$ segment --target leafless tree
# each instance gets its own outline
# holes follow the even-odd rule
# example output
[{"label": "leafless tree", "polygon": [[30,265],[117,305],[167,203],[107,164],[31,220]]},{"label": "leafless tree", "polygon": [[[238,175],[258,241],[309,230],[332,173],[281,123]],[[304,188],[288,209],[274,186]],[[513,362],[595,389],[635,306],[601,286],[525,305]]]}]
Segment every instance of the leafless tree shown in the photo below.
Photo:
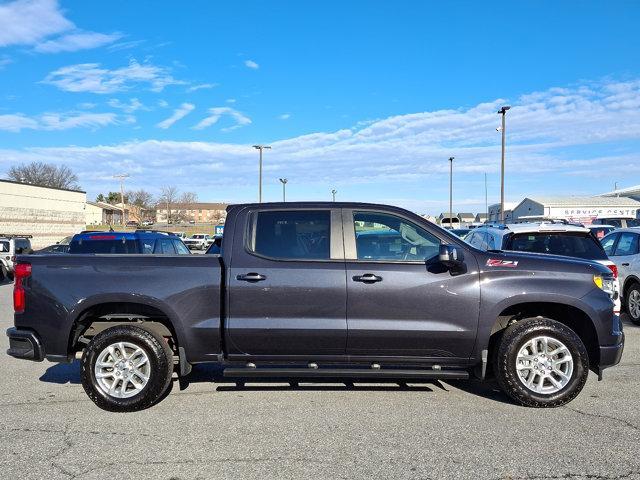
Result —
[{"label": "leafless tree", "polygon": [[68,167],[64,165],[58,165],[41,162],[33,162],[28,164],[24,164],[17,166],[12,166],[7,173],[9,179],[23,183],[41,186],[76,190],[80,189],[77,175]]},{"label": "leafless tree", "polygon": [[161,189],[161,194],[158,200],[159,208],[166,207],[167,211],[167,221],[171,220],[171,210],[173,205],[175,204],[178,197],[178,189],[174,186],[163,186]]}]

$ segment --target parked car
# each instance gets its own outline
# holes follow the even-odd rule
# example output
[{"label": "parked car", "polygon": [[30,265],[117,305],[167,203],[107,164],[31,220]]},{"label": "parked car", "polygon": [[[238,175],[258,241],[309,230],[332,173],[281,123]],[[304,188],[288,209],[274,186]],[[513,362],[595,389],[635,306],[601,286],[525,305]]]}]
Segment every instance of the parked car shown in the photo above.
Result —
[{"label": "parked car", "polygon": [[610,269],[616,280],[616,313],[620,313],[621,303],[619,296],[618,270],[615,264],[609,258],[601,245],[588,228],[566,223],[532,222],[502,225],[500,224],[486,225],[475,230],[466,241],[478,248],[489,251],[498,250],[510,250],[522,252],[531,252],[580,258],[597,262]]},{"label": "parked car", "polygon": [[139,222],[138,222],[134,220],[130,220],[126,222],[126,226],[129,227],[136,227],[140,226]]},{"label": "parked car", "polygon": [[452,233],[458,236],[459,237],[464,239],[466,235],[468,235],[472,230],[472,228],[455,228],[448,230]]},{"label": "parked car", "polygon": [[595,224],[597,225],[591,225],[587,226],[594,237],[600,240],[606,236],[607,234],[616,229],[616,227],[612,225],[601,225]]},{"label": "parked car", "polygon": [[31,253],[31,235],[20,235],[0,234],[0,280],[7,278],[13,280],[15,261],[15,256],[21,254]]},{"label": "parked car", "polygon": [[41,249],[35,252],[39,254],[48,253],[68,253],[70,241],[74,237],[70,236],[66,236],[60,241],[53,245],[48,246]]},{"label": "parked car", "polygon": [[71,240],[68,253],[73,254],[154,254],[175,255],[190,254],[189,250],[180,239],[166,232],[154,231],[137,231],[135,232],[92,232],[77,234]]},{"label": "parked car", "polygon": [[611,218],[599,218],[594,220],[592,224],[595,225],[608,225],[613,226],[616,228],[625,228],[640,227],[640,219],[613,217]]},{"label": "parked car", "polygon": [[604,237],[601,242],[606,253],[617,266],[621,288],[622,304],[632,322],[640,326],[640,228],[635,228],[626,228],[616,230]]},{"label": "parked car", "polygon": [[184,232],[171,232],[171,233],[179,238],[184,241],[187,237],[186,233]]},{"label": "parked car", "polygon": [[32,360],[71,361],[82,351],[81,378],[86,393],[99,407],[116,412],[145,409],[164,397],[174,372],[187,376],[194,363],[217,362],[224,376],[239,383],[264,378],[294,381],[359,380],[387,381],[468,379],[471,374],[483,379],[495,374],[500,387],[521,405],[552,408],[569,402],[583,389],[590,368],[602,378],[603,370],[619,362],[625,341],[621,322],[613,312],[614,280],[611,270],[598,263],[581,259],[529,253],[478,250],[447,231],[406,210],[382,205],[334,202],[284,203],[236,205],[229,207],[221,256],[69,255],[18,256],[14,289],[14,327],[8,330],[10,356]]},{"label": "parked car", "polygon": [[190,249],[204,250],[209,246],[210,235],[206,234],[194,234],[184,240],[185,245]]},{"label": "parked car", "polygon": [[145,220],[142,222],[142,226],[153,226],[154,224],[154,222],[150,220]]}]

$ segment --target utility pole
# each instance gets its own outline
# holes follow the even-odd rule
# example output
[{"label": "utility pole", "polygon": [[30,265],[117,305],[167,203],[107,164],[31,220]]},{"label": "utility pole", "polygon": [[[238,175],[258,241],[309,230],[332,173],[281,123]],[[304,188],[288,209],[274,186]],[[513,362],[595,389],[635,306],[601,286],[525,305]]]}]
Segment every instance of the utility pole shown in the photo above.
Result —
[{"label": "utility pole", "polygon": [[501,153],[501,193],[500,216],[500,220],[503,224],[505,220],[504,203],[504,191],[505,169],[505,157],[506,135],[506,122],[505,124],[506,112],[512,107],[508,106],[504,106],[496,113],[501,114],[501,146],[502,144]]},{"label": "utility pole", "polygon": [[485,211],[486,217],[485,221],[488,221],[489,219],[488,204],[488,197],[487,178],[487,174],[485,171],[484,175],[485,185]]},{"label": "utility pole", "polygon": [[452,215],[452,179],[453,165],[453,161],[455,157],[449,157],[450,167],[450,192],[449,213],[449,224],[450,228],[453,228]]},{"label": "utility pole", "polygon": [[283,192],[283,202],[286,202],[286,184],[288,183],[288,179],[284,178],[280,178],[279,180],[282,184]]},{"label": "utility pole", "polygon": [[334,203],[336,200],[336,198],[337,190],[333,189],[331,191],[332,195],[332,199]]},{"label": "utility pole", "polygon": [[266,149],[271,149],[271,146],[263,145],[253,145],[253,148],[259,150],[259,203],[263,202],[262,201],[262,175],[263,155],[263,150]]},{"label": "utility pole", "polygon": [[126,208],[124,199],[124,195],[123,184],[125,179],[129,177],[129,174],[124,173],[126,174],[117,174],[112,177],[120,180],[121,205],[122,203],[122,216],[121,221],[122,225],[125,225],[125,212]]}]

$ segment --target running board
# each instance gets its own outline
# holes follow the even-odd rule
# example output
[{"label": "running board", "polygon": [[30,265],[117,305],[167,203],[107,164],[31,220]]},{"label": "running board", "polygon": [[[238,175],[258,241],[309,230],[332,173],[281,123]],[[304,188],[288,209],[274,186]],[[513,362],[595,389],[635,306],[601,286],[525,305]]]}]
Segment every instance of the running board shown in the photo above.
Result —
[{"label": "running board", "polygon": [[469,372],[462,370],[414,370],[392,369],[365,369],[301,368],[271,368],[231,367],[224,369],[222,376],[232,378],[258,378],[291,379],[309,378],[314,379],[342,379],[346,378],[357,379],[431,379],[469,379]]}]

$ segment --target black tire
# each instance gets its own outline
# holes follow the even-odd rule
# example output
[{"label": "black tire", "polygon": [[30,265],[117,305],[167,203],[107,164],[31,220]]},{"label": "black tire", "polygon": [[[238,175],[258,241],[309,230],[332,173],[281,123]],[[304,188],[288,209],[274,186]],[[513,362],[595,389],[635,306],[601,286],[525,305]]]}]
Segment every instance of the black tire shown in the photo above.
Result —
[{"label": "black tire", "polygon": [[[105,330],[94,337],[83,352],[81,363],[81,374],[82,384],[86,393],[97,406],[105,410],[115,412],[130,412],[145,409],[155,404],[163,395],[170,384],[173,371],[173,354],[166,341],[161,337],[138,326],[120,325]],[[110,395],[100,387],[95,376],[95,363],[100,353],[109,346],[118,342],[126,342],[131,343],[143,349],[149,360],[150,368],[149,380],[139,393],[127,398],[120,398]]]},{"label": "black tire", "polygon": [[[582,341],[572,329],[557,321],[541,317],[521,320],[506,329],[498,347],[495,372],[497,381],[501,389],[514,400],[524,406],[541,408],[561,406],[571,401],[580,393],[587,379],[589,368],[588,353]],[[570,379],[565,386],[555,393],[546,394],[535,392],[526,387],[520,378],[516,369],[516,359],[521,348],[537,336],[546,336],[560,341],[568,348],[574,362],[573,369]]]},{"label": "black tire", "polygon": [[634,316],[629,306],[629,299],[632,293],[632,292],[636,292],[640,295],[640,284],[634,282],[627,290],[625,297],[625,309],[631,322],[636,325],[640,325],[640,315]]}]

